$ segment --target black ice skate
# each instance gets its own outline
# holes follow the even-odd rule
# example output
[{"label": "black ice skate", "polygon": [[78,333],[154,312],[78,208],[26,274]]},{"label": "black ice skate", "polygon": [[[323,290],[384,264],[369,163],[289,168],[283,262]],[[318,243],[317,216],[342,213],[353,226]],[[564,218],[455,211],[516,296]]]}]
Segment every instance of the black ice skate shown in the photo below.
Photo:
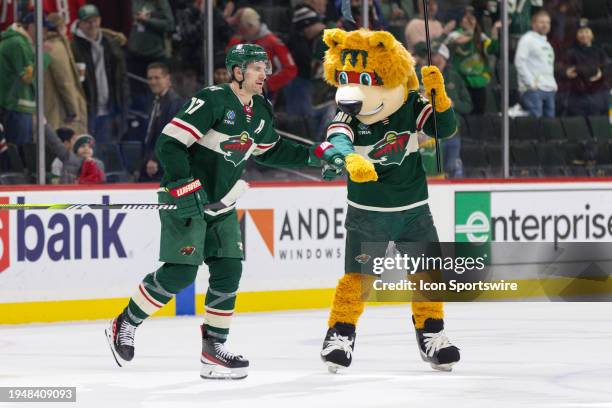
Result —
[{"label": "black ice skate", "polygon": [[216,338],[207,335],[204,325],[201,326],[202,334],[202,347],[201,360],[202,366],[200,376],[206,379],[243,379],[247,377],[248,373],[249,361],[242,356],[234,354],[225,348],[224,343],[220,342]]},{"label": "black ice skate", "polygon": [[354,325],[345,323],[336,323],[333,327],[329,328],[325,337],[321,354],[321,358],[327,365],[330,372],[335,373],[341,368],[345,368],[349,367],[352,361],[352,356],[354,348],[356,335]]},{"label": "black ice skate", "polygon": [[120,367],[124,366],[134,358],[134,338],[136,327],[129,323],[125,316],[125,312],[124,312],[111,321],[109,327],[104,330],[112,353],[115,360]]},{"label": "black ice skate", "polygon": [[416,335],[421,357],[425,362],[429,362],[432,368],[442,371],[451,371],[454,364],[460,360],[460,356],[459,349],[450,342],[444,331],[444,321],[441,319],[427,319],[423,329],[416,329]]}]

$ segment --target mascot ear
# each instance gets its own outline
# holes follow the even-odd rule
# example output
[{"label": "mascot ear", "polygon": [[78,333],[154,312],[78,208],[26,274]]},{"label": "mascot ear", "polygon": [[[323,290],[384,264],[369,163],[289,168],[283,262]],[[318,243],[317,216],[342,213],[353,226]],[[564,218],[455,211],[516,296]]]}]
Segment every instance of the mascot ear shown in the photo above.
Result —
[{"label": "mascot ear", "polygon": [[331,49],[343,44],[347,34],[346,32],[340,29],[326,29],[324,31],[323,40],[326,45]]},{"label": "mascot ear", "polygon": [[385,49],[389,51],[394,49],[396,45],[396,41],[394,37],[391,33],[384,31],[376,31],[370,36],[369,41],[369,45],[372,47],[380,47]]}]

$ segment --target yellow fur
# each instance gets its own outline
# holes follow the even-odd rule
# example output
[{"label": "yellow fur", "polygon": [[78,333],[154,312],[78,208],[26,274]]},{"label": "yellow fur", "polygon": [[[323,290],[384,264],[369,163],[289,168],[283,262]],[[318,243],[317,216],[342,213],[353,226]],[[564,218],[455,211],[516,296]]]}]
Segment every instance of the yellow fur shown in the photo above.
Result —
[{"label": "yellow fur", "polygon": [[418,330],[424,328],[424,321],[430,318],[435,319],[443,319],[444,315],[443,302],[412,302],[411,306],[413,315],[415,320],[415,326]]},{"label": "yellow fur", "polygon": [[376,181],[378,180],[378,176],[373,163],[367,160],[360,155],[356,153],[352,153],[345,157],[346,169],[349,174],[351,180],[359,183],[363,182]]},{"label": "yellow fur", "polygon": [[449,109],[452,103],[445,90],[444,79],[439,69],[435,66],[427,66],[421,68],[422,82],[428,99],[431,100],[431,93],[432,89],[435,89],[435,96],[436,112],[443,112]]},{"label": "yellow fur", "polygon": [[[352,71],[356,72],[373,71],[383,80],[383,87],[391,89],[402,84],[405,90],[405,99],[409,90],[417,90],[419,86],[418,80],[414,67],[415,63],[413,58],[403,45],[394,38],[392,34],[384,31],[372,31],[361,29],[356,31],[346,32],[340,29],[329,29],[324,32],[324,41],[329,48],[325,55],[324,72],[326,81],[337,88],[336,71]],[[342,51],[346,49],[357,49],[367,51],[367,63],[364,68],[364,57],[360,54],[354,67],[349,58],[341,61]]]},{"label": "yellow fur", "polygon": [[372,277],[363,275],[356,273],[350,273],[345,275],[340,279],[336,288],[332,304],[332,307],[328,323],[329,327],[333,327],[337,322],[346,323],[357,325],[358,320],[364,309],[364,299],[372,286],[371,283]]}]

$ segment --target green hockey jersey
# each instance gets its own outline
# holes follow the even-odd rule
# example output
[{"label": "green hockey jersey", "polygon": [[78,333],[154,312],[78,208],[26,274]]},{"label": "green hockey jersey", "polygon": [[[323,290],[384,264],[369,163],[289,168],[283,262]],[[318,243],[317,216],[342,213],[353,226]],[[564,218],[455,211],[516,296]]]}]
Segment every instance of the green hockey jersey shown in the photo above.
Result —
[{"label": "green hockey jersey", "polygon": [[[418,133],[423,132],[429,135],[433,135],[432,105],[417,92],[409,92],[408,100],[391,116],[371,125],[363,124],[356,118],[339,111],[328,128],[327,139],[345,154],[356,152],[373,163],[378,174],[378,182],[357,183],[348,180],[348,204],[357,208],[375,211],[402,211],[425,204],[428,197],[426,177],[419,151],[418,140]],[[443,139],[455,134],[457,127],[454,111],[451,107],[448,111],[436,113],[438,136]]]},{"label": "green hockey jersey", "polygon": [[242,175],[247,160],[252,155],[258,163],[278,167],[299,167],[308,165],[311,157],[309,148],[283,139],[275,132],[272,109],[268,101],[260,95],[253,96],[250,105],[244,105],[228,84],[204,88],[182,107],[180,111],[164,128],[156,144],[156,154],[165,172],[161,185],[165,186],[168,182],[184,178],[193,177],[200,179],[210,201],[215,202],[221,199]]}]

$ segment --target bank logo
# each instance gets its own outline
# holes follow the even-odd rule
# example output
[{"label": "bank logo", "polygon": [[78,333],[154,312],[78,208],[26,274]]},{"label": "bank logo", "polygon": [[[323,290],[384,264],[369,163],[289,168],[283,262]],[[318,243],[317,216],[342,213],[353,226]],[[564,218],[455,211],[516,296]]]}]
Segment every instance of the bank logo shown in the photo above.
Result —
[{"label": "bank logo", "polygon": [[491,217],[491,200],[489,192],[455,192],[455,242],[464,242],[479,243],[491,241],[491,225],[490,221]]},{"label": "bank logo", "polygon": [[[36,262],[43,258],[47,258],[54,262],[69,260],[92,259],[127,258],[127,254],[122,240],[121,227],[127,213],[123,212],[106,210],[89,212],[81,211],[70,213],[57,212],[49,217],[43,217],[35,211],[28,211],[20,210],[13,213],[14,225],[10,224],[9,210],[0,211],[0,272],[7,270],[13,262]],[[16,258],[11,260],[10,255],[12,246],[16,247]],[[102,198],[102,204],[109,204],[109,196],[105,194]],[[25,197],[17,196],[17,204],[25,204]],[[9,204],[9,197],[0,197],[0,203]],[[10,241],[10,230],[14,230],[14,241]],[[91,241],[86,242],[87,236]],[[85,253],[88,246],[89,252]]]}]

